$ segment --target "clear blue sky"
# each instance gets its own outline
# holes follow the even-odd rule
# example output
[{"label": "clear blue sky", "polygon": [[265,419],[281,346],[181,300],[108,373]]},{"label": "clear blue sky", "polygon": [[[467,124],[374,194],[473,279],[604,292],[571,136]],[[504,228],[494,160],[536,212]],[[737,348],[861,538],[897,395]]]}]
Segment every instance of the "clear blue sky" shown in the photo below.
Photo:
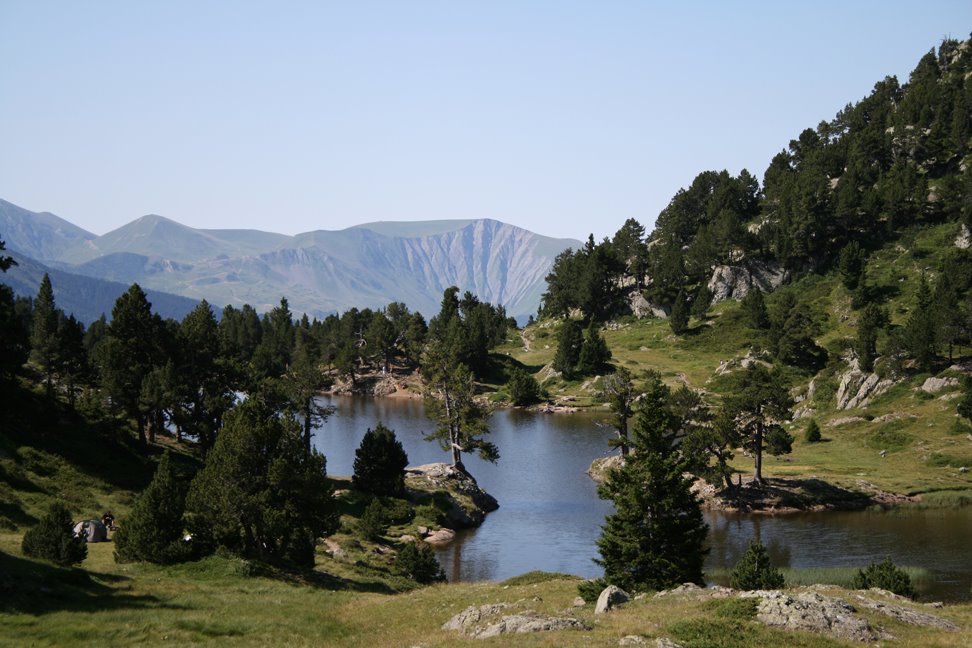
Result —
[{"label": "clear blue sky", "polygon": [[761,179],[770,158],[800,132],[864,96],[887,74],[905,81],[919,57],[947,37],[967,39],[972,28],[971,1],[712,2],[424,1],[352,2],[61,2],[2,0],[0,4],[0,197],[35,211],[51,211],[99,235],[149,212],[200,228],[246,227],[286,233],[344,227],[369,221],[492,217],[548,235],[579,238],[611,236],[629,216],[649,226],[674,193],[703,169],[749,170]]}]

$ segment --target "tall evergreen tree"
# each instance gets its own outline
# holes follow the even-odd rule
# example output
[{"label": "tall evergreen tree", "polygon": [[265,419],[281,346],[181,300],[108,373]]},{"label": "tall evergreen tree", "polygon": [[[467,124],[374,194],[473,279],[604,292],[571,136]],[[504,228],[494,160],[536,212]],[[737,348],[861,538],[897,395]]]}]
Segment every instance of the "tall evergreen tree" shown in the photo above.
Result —
[{"label": "tall evergreen tree", "polygon": [[113,536],[116,562],[140,561],[164,564],[182,561],[189,557],[190,551],[183,539],[185,530],[183,516],[185,505],[186,489],[176,472],[168,449],[162,456],[151,483],[136,499],[130,514]]},{"label": "tall evergreen tree", "polygon": [[611,357],[611,352],[606,342],[592,320],[587,329],[577,362],[576,370],[579,375],[594,375],[602,373],[607,367]]},{"label": "tall evergreen tree", "polygon": [[611,422],[617,433],[618,438],[609,442],[612,447],[618,447],[622,457],[627,456],[629,450],[628,421],[634,414],[635,399],[637,395],[630,373],[626,368],[620,367],[617,371],[605,377],[602,382],[600,395],[607,403],[612,413]]},{"label": "tall evergreen tree", "polygon": [[754,456],[754,481],[758,484],[763,483],[762,462],[764,450],[775,456],[788,453],[792,450],[792,437],[781,424],[791,417],[792,401],[779,373],[772,373],[758,363],[753,363],[739,376],[731,394],[724,399],[724,406],[734,419],[738,433],[743,442],[743,446]]},{"label": "tall evergreen tree", "polygon": [[579,358],[583,340],[581,325],[576,320],[566,319],[563,323],[558,336],[558,346],[552,364],[554,370],[560,372],[565,379],[571,379],[574,375]]},{"label": "tall evergreen tree", "polygon": [[771,325],[762,292],[757,286],[751,285],[748,291],[741,301],[741,307],[746,316],[748,325],[754,329],[767,329]]},{"label": "tall evergreen tree", "polygon": [[137,282],[118,298],[112,312],[112,319],[107,328],[106,337],[97,347],[97,358],[101,382],[116,406],[122,409],[129,418],[135,420],[140,442],[146,443],[146,415],[141,406],[142,384],[146,377],[161,364],[162,351],[159,341],[163,334],[162,321],[151,313],[151,305]]},{"label": "tall evergreen tree", "polygon": [[614,501],[615,512],[608,517],[597,542],[601,558],[595,561],[604,568],[606,581],[628,590],[660,590],[685,582],[703,583],[702,567],[707,551],[704,546],[707,530],[697,498],[691,490],[692,479],[684,476],[685,466],[673,441],[673,432],[663,425],[673,419],[662,412],[645,409],[639,417],[635,428],[633,452],[621,468],[610,471],[607,481],[599,488],[599,496]]},{"label": "tall evergreen tree", "polygon": [[684,290],[679,290],[672,307],[671,313],[669,319],[670,328],[675,335],[681,335],[687,330],[690,316],[690,310]]},{"label": "tall evergreen tree", "polygon": [[706,282],[701,282],[696,292],[691,305],[691,315],[700,320],[704,320],[712,303],[713,295]]},{"label": "tall evergreen tree", "polygon": [[875,303],[869,303],[862,310],[858,323],[858,334],[855,347],[861,370],[867,372],[872,372],[877,354],[877,340],[879,331],[887,322],[887,317],[883,310]]},{"label": "tall evergreen tree", "polygon": [[47,397],[53,399],[53,377],[57,370],[59,347],[58,332],[59,314],[55,302],[52,285],[49,277],[46,272],[42,279],[37,296],[34,302],[33,323],[30,341],[31,348],[30,359],[37,364],[43,373]]},{"label": "tall evergreen tree", "polygon": [[496,445],[482,437],[489,432],[488,425],[489,412],[475,400],[475,384],[472,372],[463,364],[457,363],[447,349],[431,345],[427,348],[423,364],[426,382],[424,398],[427,416],[436,423],[435,431],[425,436],[426,440],[438,442],[443,449],[451,453],[452,465],[458,469],[467,472],[461,460],[462,453],[477,452],[481,459],[495,463],[500,458]]},{"label": "tall evergreen tree", "polygon": [[920,278],[916,294],[916,304],[904,327],[903,334],[903,339],[906,349],[920,371],[928,371],[934,358],[937,345],[936,315],[931,308],[932,302],[932,295],[925,277],[923,273]]}]

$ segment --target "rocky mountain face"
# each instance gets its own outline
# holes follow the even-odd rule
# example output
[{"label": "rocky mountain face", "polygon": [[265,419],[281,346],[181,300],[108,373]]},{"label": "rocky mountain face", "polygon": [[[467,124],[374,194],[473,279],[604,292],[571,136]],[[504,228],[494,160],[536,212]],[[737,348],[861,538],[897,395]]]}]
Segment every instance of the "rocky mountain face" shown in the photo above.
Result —
[{"label": "rocky mountain face", "polygon": [[268,310],[286,296],[293,311],[319,317],[354,307],[381,307],[398,300],[429,317],[438,311],[443,289],[453,285],[478,295],[481,300],[505,306],[508,314],[523,319],[537,310],[553,260],[564,249],[581,245],[578,241],[545,237],[495,220],[469,220],[366,224],[339,231],[314,231],[292,236],[249,230],[198,230],[156,215],[146,216],[102,236],[95,236],[50,214],[37,214],[0,202],[0,235],[12,249],[68,272],[126,284],[138,281],[142,286],[195,299],[205,299],[217,306],[250,304],[260,311]]}]

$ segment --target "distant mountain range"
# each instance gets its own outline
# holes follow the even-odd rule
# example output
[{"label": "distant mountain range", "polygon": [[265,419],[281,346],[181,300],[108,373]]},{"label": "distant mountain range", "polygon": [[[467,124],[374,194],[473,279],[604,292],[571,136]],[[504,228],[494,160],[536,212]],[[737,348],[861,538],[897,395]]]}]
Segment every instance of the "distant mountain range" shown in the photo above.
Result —
[{"label": "distant mountain range", "polygon": [[[0,199],[0,235],[15,258],[34,259],[33,265],[0,279],[34,295],[44,267],[70,275],[127,285],[137,281],[142,287],[195,300],[205,299],[216,306],[250,304],[259,311],[267,311],[286,296],[293,312],[318,317],[356,307],[381,307],[398,300],[430,317],[438,311],[443,290],[452,285],[472,292],[484,301],[505,306],[507,313],[522,320],[536,311],[545,288],[545,278],[557,254],[569,247],[580,247],[580,241],[546,237],[493,219],[370,223],[338,231],[319,230],[291,236],[254,230],[198,230],[157,215],[145,216],[104,235],[94,235],[53,214],[32,212]],[[109,293],[117,287],[88,287],[90,293]],[[58,303],[68,311],[57,291],[57,281],[52,273]],[[171,306],[181,311],[183,304],[172,302]]]}]

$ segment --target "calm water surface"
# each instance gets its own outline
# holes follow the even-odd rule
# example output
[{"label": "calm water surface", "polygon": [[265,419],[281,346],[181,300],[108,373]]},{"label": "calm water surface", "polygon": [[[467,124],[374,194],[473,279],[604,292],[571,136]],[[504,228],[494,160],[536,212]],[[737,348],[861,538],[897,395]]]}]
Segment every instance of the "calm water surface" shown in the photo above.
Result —
[{"label": "calm water surface", "polygon": [[[607,442],[611,434],[602,419],[590,414],[548,415],[511,410],[497,410],[490,419],[491,439],[500,448],[501,460],[495,465],[466,456],[463,461],[482,487],[496,497],[501,506],[477,529],[461,532],[457,541],[437,554],[450,580],[500,580],[532,570],[567,572],[586,577],[601,575],[593,560],[597,555],[595,541],[612,505],[597,498],[595,484],[584,474],[593,459],[608,454]],[[706,569],[732,567],[755,536],[768,546],[776,565],[797,567],[858,566],[889,557],[897,564],[925,567],[934,573],[936,581],[927,593],[945,599],[969,598],[972,581],[972,510],[951,511],[846,512],[790,515],[775,517],[708,513],[710,548]],[[362,397],[327,397],[321,399],[338,407],[336,412],[315,435],[315,446],[326,455],[329,475],[352,475],[354,454],[366,430],[380,421],[395,431],[409,456],[410,465],[450,460],[437,444],[424,441],[423,435],[432,429],[420,400],[375,399]]]}]

